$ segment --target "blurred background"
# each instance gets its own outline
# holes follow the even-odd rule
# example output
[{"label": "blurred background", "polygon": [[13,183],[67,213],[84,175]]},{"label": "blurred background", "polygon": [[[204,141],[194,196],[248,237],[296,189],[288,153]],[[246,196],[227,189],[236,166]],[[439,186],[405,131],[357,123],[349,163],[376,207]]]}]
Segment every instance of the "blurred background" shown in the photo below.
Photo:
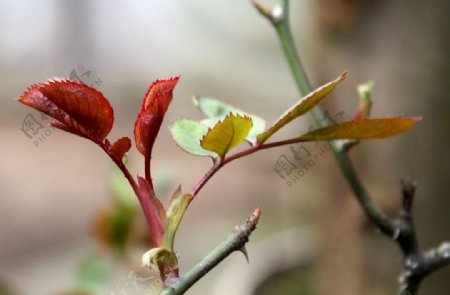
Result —
[{"label": "blurred background", "polygon": [[[154,149],[153,169],[159,193],[165,201],[179,183],[188,192],[210,166],[211,160],[187,155],[174,144],[167,128],[171,121],[182,118],[202,119],[202,114],[192,105],[192,95],[197,94],[218,98],[271,122],[300,98],[273,29],[255,10],[249,1],[202,0],[170,1],[55,1],[0,0],[0,130],[2,137],[0,148],[0,276],[1,294],[87,294],[63,292],[88,291],[92,294],[148,294],[145,288],[155,275],[139,267],[146,239],[141,213],[127,187],[107,157],[89,141],[47,127],[48,119],[14,101],[30,84],[57,76],[73,76],[102,91],[114,107],[116,120],[110,139],[130,135],[144,94],[153,80],[177,75],[181,78]],[[450,239],[450,199],[448,195],[450,139],[447,134],[450,123],[449,93],[450,89],[450,2],[442,0],[419,1],[304,0],[291,2],[291,20],[297,45],[313,85],[318,86],[333,79],[343,70],[350,70],[350,75],[323,106],[336,121],[353,118],[357,108],[356,85],[369,81],[375,82],[373,117],[424,115],[424,120],[406,133],[392,139],[365,142],[350,152],[357,170],[377,202],[390,214],[396,214],[400,199],[400,178],[412,178],[418,183],[415,214],[421,245],[428,248]],[[312,143],[296,150],[287,147],[261,152],[227,166],[210,181],[189,209],[179,230],[176,243],[182,271],[193,265],[248,216],[257,205],[264,211],[261,221],[248,246],[250,265],[240,254],[234,254],[191,289],[187,294],[328,294],[341,295],[364,294],[395,294],[402,261],[399,249],[375,230],[362,214],[329,152],[324,151],[324,145]],[[424,283],[420,294],[448,294],[450,271],[448,267],[429,277]],[[282,134],[295,135],[309,129],[313,120],[308,116],[290,124]],[[133,173],[143,174],[143,157],[133,148],[128,157],[128,164]],[[276,162],[281,159],[289,160],[296,168],[288,173],[276,171]],[[43,127],[34,135],[23,129],[28,119]],[[309,155],[319,155],[312,163]]]}]

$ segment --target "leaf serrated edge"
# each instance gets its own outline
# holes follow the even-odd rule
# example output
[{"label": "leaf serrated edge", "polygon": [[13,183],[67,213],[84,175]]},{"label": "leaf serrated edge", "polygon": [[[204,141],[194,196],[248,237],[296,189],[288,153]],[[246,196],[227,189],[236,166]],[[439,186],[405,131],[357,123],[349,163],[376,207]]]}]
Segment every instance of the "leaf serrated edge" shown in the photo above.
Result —
[{"label": "leaf serrated edge", "polygon": [[[212,127],[208,127],[208,131],[202,138],[200,142],[200,145],[206,150],[210,151],[210,150],[203,147],[203,142],[210,132],[212,132],[218,125],[219,124],[223,123],[228,119],[234,116],[235,117],[240,117],[240,118],[249,120],[251,124],[250,128],[248,131],[246,136],[247,136],[253,126],[253,121],[250,117],[246,115],[236,114],[232,114],[232,112],[230,112],[227,116],[220,120]],[[234,133],[233,136],[229,142],[226,151],[223,155],[218,154],[219,157],[223,158],[232,148],[230,148],[232,141],[233,143]],[[236,145],[236,146],[240,144],[241,142]],[[217,154],[217,153],[213,151],[210,152],[213,152]],[[233,121],[233,125],[234,127],[234,123]],[[245,141],[245,137],[244,140],[242,141]]]}]

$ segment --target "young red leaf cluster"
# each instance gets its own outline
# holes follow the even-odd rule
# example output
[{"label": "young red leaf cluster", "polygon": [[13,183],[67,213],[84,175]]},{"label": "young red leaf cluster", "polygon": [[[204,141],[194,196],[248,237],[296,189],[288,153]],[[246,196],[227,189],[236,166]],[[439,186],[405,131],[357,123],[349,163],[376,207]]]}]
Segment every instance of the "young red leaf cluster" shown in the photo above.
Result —
[{"label": "young red leaf cluster", "polygon": [[[151,231],[152,246],[158,247],[162,241],[166,219],[165,209],[153,190],[153,185],[150,177],[134,179],[123,163],[123,158],[131,147],[131,140],[127,137],[123,137],[112,143],[107,138],[112,128],[114,120],[113,110],[108,101],[101,92],[78,81],[62,78],[57,78],[36,84],[28,88],[17,100],[22,103],[46,114],[53,118],[50,124],[55,127],[88,139],[96,143],[107,153],[123,172],[132,186],[141,204]],[[146,157],[146,177],[149,170],[151,151],[165,114],[173,97],[173,90],[180,78],[176,77],[165,80],[158,80],[152,83],[144,98],[141,110],[136,120],[134,129],[136,148]]]}]

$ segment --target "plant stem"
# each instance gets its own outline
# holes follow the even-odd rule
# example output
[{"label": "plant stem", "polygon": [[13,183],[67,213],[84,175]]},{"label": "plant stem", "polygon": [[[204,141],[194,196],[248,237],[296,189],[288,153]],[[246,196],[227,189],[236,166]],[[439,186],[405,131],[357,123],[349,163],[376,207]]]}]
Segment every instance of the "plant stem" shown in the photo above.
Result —
[{"label": "plant stem", "polygon": [[196,197],[197,196],[199,192],[203,187],[220,168],[223,167],[223,159],[221,158],[217,160],[216,161],[209,171],[204,175],[193,189],[190,194],[194,197]]},{"label": "plant stem", "polygon": [[238,227],[224,240],[213,250],[204,257],[201,261],[191,268],[188,272],[172,285],[165,287],[161,294],[162,295],[177,295],[182,294],[188,290],[193,285],[222,261],[233,252],[238,251],[243,251],[245,255],[245,244],[249,241],[249,237],[255,229],[261,214],[261,210],[257,208],[244,224]]},{"label": "plant stem", "polygon": [[242,151],[223,158],[218,158],[215,162],[214,164],[208,172],[204,175],[193,189],[191,193],[191,195],[195,197],[203,187],[211,178],[212,176],[224,166],[228,163],[239,158],[249,155],[261,149],[262,145],[258,144],[256,144]]},{"label": "plant stem", "polygon": [[151,155],[149,154],[147,155],[146,155],[144,160],[145,164],[144,168],[145,172],[145,178],[150,185],[153,186],[153,183],[151,177]]},{"label": "plant stem", "polygon": [[[403,207],[397,219],[389,219],[380,209],[370,196],[360,180],[347,154],[341,151],[335,142],[329,140],[328,144],[334,155],[341,171],[349,184],[361,207],[370,220],[389,238],[396,241],[402,251],[404,258],[404,270],[400,280],[400,295],[415,295],[422,281],[426,276],[444,266],[450,264],[450,243],[446,242],[437,248],[432,249],[424,253],[418,244],[412,212],[413,199],[415,191],[415,184],[408,181],[402,181],[403,193]],[[297,86],[301,95],[306,96],[312,89],[302,65],[300,58],[297,53],[290,29],[288,17],[288,0],[281,0],[281,11],[271,10],[264,6],[257,0],[252,0],[258,11],[271,22],[275,28]],[[315,107],[311,112],[318,127],[327,127],[329,123],[320,107]],[[281,142],[263,145],[262,148],[268,148],[293,143],[291,139]]]},{"label": "plant stem", "polygon": [[[287,19],[286,19],[274,24],[275,28],[281,44],[289,65],[297,86],[302,96],[305,96],[313,90],[310,83],[299,57],[292,35],[289,24]],[[316,107],[316,117],[323,117],[320,111],[320,107]],[[318,126],[321,127],[326,127],[324,126]],[[320,120],[317,122],[321,122]]]},{"label": "plant stem", "polygon": [[417,293],[423,279],[431,273],[449,264],[450,264],[450,243],[444,242],[438,247],[425,252],[421,249],[417,238],[412,210],[416,185],[410,181],[403,180],[402,185],[403,205],[398,217],[395,221],[398,234],[395,239],[400,247],[404,257],[404,269],[400,279],[400,288],[399,293],[402,295],[413,295]]},{"label": "plant stem", "polygon": [[152,239],[157,238],[153,243],[154,245],[158,245],[161,234],[156,233],[160,233],[160,229],[154,222],[154,205],[147,195],[143,194],[139,188],[139,186],[134,179],[129,171],[124,164],[123,161],[110,151],[108,147],[103,143],[97,144],[103,149],[123,173],[133,189],[133,190],[139,201],[147,221],[150,228],[150,234]]},{"label": "plant stem", "polygon": [[[328,144],[337,162],[342,173],[346,179],[360,204],[363,209],[372,222],[384,233],[392,238],[395,232],[395,227],[391,221],[379,208],[373,200],[360,180],[354,168],[352,163],[347,154],[341,152],[339,148],[334,141],[329,141]],[[282,13],[276,17],[272,17],[271,22],[275,28],[287,60],[299,91],[302,96],[305,96],[313,90],[303,67],[299,56],[297,52],[290,28],[288,14],[288,1],[282,1]],[[317,126],[322,128],[328,126],[329,123],[320,107],[316,106],[312,111],[312,114]]]},{"label": "plant stem", "polygon": [[139,197],[140,194],[138,185],[133,177],[129,171],[126,167],[121,159],[118,159],[116,155],[112,154],[108,147],[104,144],[102,143],[97,144],[99,145],[112,160],[118,167],[122,172],[130,184],[133,189],[133,190],[138,197]]}]

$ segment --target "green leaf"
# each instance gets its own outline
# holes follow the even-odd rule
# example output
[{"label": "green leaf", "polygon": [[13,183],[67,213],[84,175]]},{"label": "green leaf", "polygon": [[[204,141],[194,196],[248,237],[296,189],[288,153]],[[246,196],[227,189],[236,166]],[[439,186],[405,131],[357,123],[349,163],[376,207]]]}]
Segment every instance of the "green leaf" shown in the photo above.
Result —
[{"label": "green leaf", "polygon": [[182,194],[180,185],[175,192],[173,196],[166,214],[167,216],[167,222],[163,239],[162,246],[163,247],[172,251],[174,250],[173,248],[175,235],[177,231],[182,218],[193,196],[189,194]]},{"label": "green leaf", "polygon": [[223,121],[219,121],[212,129],[209,129],[208,133],[203,137],[201,141],[201,145],[204,149],[215,152],[218,155],[223,158],[230,150],[238,145],[243,142],[249,133],[253,125],[252,121],[250,117],[244,117],[239,115],[229,114]]},{"label": "green leaf", "polygon": [[389,137],[405,131],[422,119],[420,117],[412,118],[396,117],[398,118],[368,119],[362,119],[354,121],[345,122],[311,131],[295,139],[298,142],[329,140],[350,139],[354,140],[375,139],[379,139]]},{"label": "green leaf", "polygon": [[195,104],[204,114],[210,118],[201,122],[211,127],[215,125],[219,120],[223,120],[225,117],[231,113],[236,114],[243,116],[250,117],[253,123],[253,126],[246,138],[246,140],[253,144],[256,142],[257,135],[263,132],[265,128],[265,121],[261,118],[255,115],[249,114],[243,111],[223,102],[216,99],[209,98],[205,97],[197,96],[193,98]]},{"label": "green leaf", "polygon": [[342,81],[346,78],[348,72],[343,72],[337,79],[322,86],[309,94],[303,98],[296,104],[287,111],[266,131],[258,135],[257,139],[259,143],[263,143],[276,132],[281,128],[296,118],[308,112],[319,103],[324,100],[327,95]]},{"label": "green leaf", "polygon": [[208,127],[202,123],[190,120],[179,120],[174,123],[170,128],[173,138],[179,147],[188,152],[195,155],[217,157],[215,154],[202,148],[200,144],[201,139],[208,131]]}]

